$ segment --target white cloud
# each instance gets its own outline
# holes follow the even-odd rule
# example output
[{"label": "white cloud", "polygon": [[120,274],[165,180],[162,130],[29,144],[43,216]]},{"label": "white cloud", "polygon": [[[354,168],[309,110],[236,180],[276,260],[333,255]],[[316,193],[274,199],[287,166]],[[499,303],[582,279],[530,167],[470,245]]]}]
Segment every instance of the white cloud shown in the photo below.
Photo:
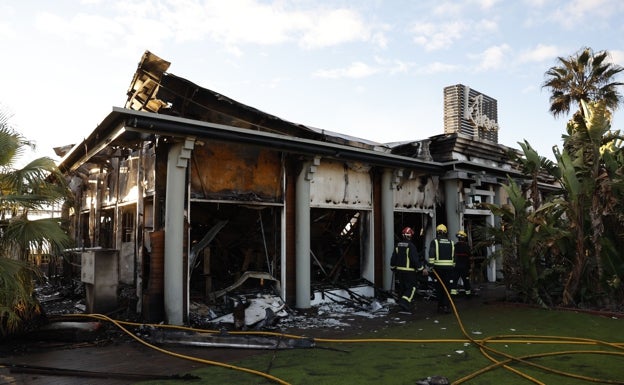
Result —
[{"label": "white cloud", "polygon": [[371,38],[371,42],[376,46],[382,48],[386,48],[388,44],[388,40],[384,32],[377,32],[372,34]]},{"label": "white cloud", "polygon": [[226,45],[253,44],[267,45],[280,44],[294,39],[293,33],[300,30],[309,24],[309,17],[300,12],[287,12],[283,8],[264,4],[251,0],[238,0],[224,1],[212,0],[201,3],[190,2],[191,5],[174,3],[166,16],[171,22],[174,32],[179,39],[191,41],[201,40],[207,37],[216,42],[220,42]]},{"label": "white cloud", "polygon": [[201,6],[195,2],[181,6],[175,5],[167,12],[167,20],[173,27],[173,31],[180,40],[200,40],[208,36],[215,42],[230,45],[257,44],[262,45],[273,45],[296,41],[301,46],[308,49],[313,49],[360,41],[369,41],[383,47],[387,43],[383,30],[375,30],[366,24],[357,12],[346,8],[300,10],[292,11],[283,7],[281,2],[267,4],[254,0],[232,0],[228,1],[210,0]]},{"label": "white cloud", "polygon": [[224,47],[226,52],[227,52],[233,56],[239,58],[245,55],[244,54],[243,52],[238,46],[234,45],[229,45],[229,44]]},{"label": "white cloud", "polygon": [[455,22],[441,23],[434,23],[430,22],[417,24],[412,27],[411,31],[414,35],[413,40],[416,44],[421,45],[428,51],[443,49],[447,49],[453,45],[455,41],[463,37],[470,27],[467,23],[459,21],[453,21]]},{"label": "white cloud", "polygon": [[436,4],[432,11],[432,14],[445,17],[452,16],[460,16],[463,9],[463,5],[459,2],[454,1],[450,2],[440,2]]},{"label": "white cloud", "polygon": [[475,0],[481,9],[485,9],[485,10],[493,8],[499,1],[500,0]]},{"label": "white cloud", "polygon": [[590,21],[595,24],[598,19],[606,19],[616,14],[618,10],[624,9],[624,3],[620,0],[573,0],[568,2],[562,7],[557,9],[552,16],[554,21],[567,28],[574,28],[584,20]]},{"label": "white cloud", "polygon": [[624,67],[624,50],[609,50],[611,61],[616,64]]},{"label": "white cloud", "polygon": [[529,94],[533,93],[539,89],[534,85],[530,85],[525,87],[521,90],[522,95],[523,94]]},{"label": "white cloud", "polygon": [[160,22],[163,27],[167,27],[170,32],[169,38],[181,42],[203,40],[207,38],[216,43],[224,45],[232,52],[242,53],[240,46],[248,44],[265,45],[275,45],[294,42],[307,49],[313,49],[353,42],[370,42],[383,48],[387,43],[383,26],[374,27],[367,24],[358,13],[350,9],[321,7],[293,10],[287,8],[284,2],[274,2],[270,3],[254,0],[209,0],[205,1],[193,0],[170,1],[158,6],[149,7],[145,6],[140,9],[133,5],[124,5],[124,13],[130,19],[150,17]]},{"label": "white cloud", "polygon": [[[374,59],[376,65],[371,65],[361,62],[355,62],[345,68],[326,69],[316,71],[313,75],[317,77],[333,79],[346,78],[359,79],[379,74],[385,74],[394,75],[407,73],[417,66],[414,63],[401,60],[396,60],[386,59],[377,55]],[[444,66],[440,64],[431,66],[428,73],[443,72],[451,70],[450,66]],[[418,68],[417,72],[423,72],[422,68]]]},{"label": "white cloud", "polygon": [[455,72],[461,69],[461,67],[457,65],[444,63],[440,62],[434,62],[424,66],[419,67],[417,72],[421,74],[429,75],[434,74]]},{"label": "white cloud", "polygon": [[113,19],[96,15],[82,14],[78,14],[72,19],[67,27],[66,32],[72,34],[71,40],[80,40],[86,42],[89,46],[101,48],[110,47],[123,40],[128,31],[123,26]]},{"label": "white cloud", "polygon": [[318,70],[313,75],[317,77],[332,79],[346,78],[359,79],[379,74],[389,74],[391,75],[407,73],[413,70],[418,74],[427,75],[455,72],[461,69],[461,66],[439,62],[433,62],[426,65],[417,65],[414,63],[397,60],[390,60],[379,57],[375,57],[375,66],[360,62],[354,62],[349,67],[341,68]]},{"label": "white cloud", "polygon": [[396,61],[395,61],[391,67],[390,67],[388,72],[392,74],[403,73],[407,73],[412,66],[411,64],[403,61],[398,60]]},{"label": "white cloud", "polygon": [[530,7],[540,8],[547,4],[549,0],[524,0],[524,4],[525,3]]},{"label": "white cloud", "polygon": [[375,62],[379,68],[379,72],[382,72],[390,74],[407,73],[415,64],[407,62],[400,60],[390,60],[377,56],[375,58]]},{"label": "white cloud", "polygon": [[11,25],[10,25],[6,23],[1,23],[0,21],[0,39],[5,40],[12,39],[16,37],[16,33]]},{"label": "white cloud", "polygon": [[474,31],[480,34],[489,34],[495,32],[498,28],[498,22],[494,20],[490,19],[483,19],[481,20],[480,20],[474,24]]},{"label": "white cloud", "polygon": [[268,88],[273,89],[275,89],[279,87],[282,83],[284,79],[279,77],[277,78],[271,78],[268,84]]},{"label": "white cloud", "polygon": [[507,63],[505,59],[506,59],[507,53],[511,51],[510,45],[505,44],[501,44],[503,45],[489,47],[482,53],[478,55],[471,55],[472,58],[479,60],[479,64],[477,65],[476,70],[479,71],[495,70],[500,68]]},{"label": "white cloud", "polygon": [[15,12],[13,8],[6,5],[0,5],[0,39],[4,40],[14,39],[17,35],[13,24],[15,19]]},{"label": "white cloud", "polygon": [[445,1],[436,3],[432,10],[433,14],[438,16],[447,17],[451,16],[456,17],[462,16],[472,11],[475,7],[482,10],[490,10],[501,0],[472,0],[462,1],[454,0],[452,1]]},{"label": "white cloud", "polygon": [[[268,3],[256,0],[179,0],[175,1],[121,2],[110,3],[94,1],[80,13],[62,17],[53,12],[41,13],[37,16],[37,25],[40,30],[68,41],[80,41],[95,47],[114,46],[122,40],[126,45],[158,47],[169,41],[180,43],[204,41],[208,40],[221,46],[233,56],[243,56],[243,47],[248,44],[269,46],[293,42],[306,49],[316,49],[355,42],[368,42],[383,49],[388,45],[385,31],[389,29],[388,25],[368,25],[360,14],[351,9],[319,7],[308,9],[288,9],[283,1]],[[0,36],[4,33],[0,24]]]},{"label": "white cloud", "polygon": [[307,48],[318,48],[330,46],[353,41],[365,41],[370,37],[370,33],[357,13],[344,9],[339,9],[321,13],[315,16],[304,33],[300,43]]},{"label": "white cloud", "polygon": [[526,50],[520,53],[519,57],[519,61],[523,63],[530,62],[536,62],[553,61],[559,56],[561,51],[558,47],[551,45],[538,44],[536,47]]},{"label": "white cloud", "polygon": [[69,40],[71,37],[71,29],[69,24],[61,17],[51,13],[43,12],[45,13],[38,14],[35,19],[35,27],[39,30],[47,34],[54,35],[60,37],[65,40]]},{"label": "white cloud", "polygon": [[498,26],[496,21],[489,19],[484,19],[477,21],[462,21],[458,20],[442,23],[429,22],[421,23],[416,23],[410,30],[413,34],[413,41],[417,44],[422,46],[428,51],[447,49],[451,47],[457,41],[468,38],[477,38],[486,34],[489,34],[497,30]]},{"label": "white cloud", "polygon": [[375,74],[379,72],[379,69],[372,67],[367,64],[360,62],[353,62],[349,67],[345,68],[334,69],[324,70],[319,70],[314,73],[314,76],[324,78],[334,79],[341,78],[363,78],[368,77]]},{"label": "white cloud", "polygon": [[77,13],[69,17],[62,16],[49,12],[42,12],[36,15],[34,23],[36,29],[41,32],[47,37],[54,37],[70,44],[76,49],[88,48],[107,49],[116,54],[122,53],[139,52],[147,47],[154,49],[160,48],[162,44],[171,34],[168,25],[160,20],[129,14],[113,17],[106,15],[98,15],[91,13]]}]

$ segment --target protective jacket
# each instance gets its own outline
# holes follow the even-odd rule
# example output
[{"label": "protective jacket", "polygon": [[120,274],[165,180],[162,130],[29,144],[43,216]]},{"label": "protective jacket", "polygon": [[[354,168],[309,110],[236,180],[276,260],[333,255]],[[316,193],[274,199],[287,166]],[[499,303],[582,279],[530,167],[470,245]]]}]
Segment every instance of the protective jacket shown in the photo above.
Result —
[{"label": "protective jacket", "polygon": [[455,243],[455,262],[457,268],[470,268],[470,263],[471,251],[468,242],[461,240]]},{"label": "protective jacket", "polygon": [[410,241],[402,241],[397,243],[392,255],[390,263],[391,268],[401,271],[422,271],[424,268],[424,264],[418,253],[416,246]]},{"label": "protective jacket", "polygon": [[454,242],[446,238],[437,238],[431,241],[429,249],[429,264],[438,267],[443,267],[453,268],[455,264],[455,249]]},{"label": "protective jacket", "polygon": [[442,312],[446,313],[450,312],[449,305],[450,302],[443,288],[443,285],[452,290],[456,286],[453,279],[454,271],[454,242],[444,237],[438,237],[431,241],[429,249],[429,264],[433,266],[440,279],[436,281],[436,297],[438,300],[438,312]]}]

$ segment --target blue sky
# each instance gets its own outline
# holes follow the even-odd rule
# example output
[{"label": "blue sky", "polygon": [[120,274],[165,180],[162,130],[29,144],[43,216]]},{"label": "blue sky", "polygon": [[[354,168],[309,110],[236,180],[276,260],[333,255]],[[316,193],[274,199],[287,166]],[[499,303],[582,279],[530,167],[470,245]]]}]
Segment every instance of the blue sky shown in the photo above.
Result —
[{"label": "blue sky", "polygon": [[[461,83],[498,100],[499,143],[513,147],[525,139],[542,155],[552,157],[552,145],[560,145],[568,117],[553,118],[549,113],[549,91],[541,88],[546,70],[556,64],[556,57],[572,55],[584,46],[609,51],[613,62],[624,66],[624,0],[504,0],[410,1],[355,0],[333,1],[307,0],[155,0],[141,1],[123,0],[44,1],[14,0],[0,2],[0,36],[3,54],[0,75],[0,106],[11,114],[13,126],[38,145],[35,155],[56,158],[51,148],[79,142],[91,132],[114,106],[124,106],[127,90],[143,51],[149,50],[172,63],[169,72],[248,105],[290,121],[379,142],[417,140],[443,133],[443,87]],[[622,129],[624,105],[614,116],[613,129]]]}]

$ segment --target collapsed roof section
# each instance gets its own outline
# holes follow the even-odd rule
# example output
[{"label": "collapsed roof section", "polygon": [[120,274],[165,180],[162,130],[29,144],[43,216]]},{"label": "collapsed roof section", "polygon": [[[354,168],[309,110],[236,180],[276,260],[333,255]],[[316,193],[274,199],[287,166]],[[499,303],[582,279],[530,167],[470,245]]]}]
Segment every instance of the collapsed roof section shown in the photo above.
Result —
[{"label": "collapsed roof section", "polygon": [[128,98],[125,107],[136,111],[145,111],[226,125],[227,126],[285,135],[319,141],[323,141],[384,152],[389,152],[388,148],[382,144],[318,129],[287,121],[275,116],[238,102],[221,94],[199,86],[185,79],[167,72],[170,64],[147,50],[142,57],[127,93]]},{"label": "collapsed roof section", "polygon": [[147,50],[142,57],[128,90],[125,108],[114,107],[112,111],[87,138],[70,148],[57,148],[64,155],[59,165],[60,171],[85,173],[93,166],[106,167],[111,157],[122,155],[125,151],[138,149],[147,140],[155,140],[159,138],[192,136],[199,139],[208,138],[267,146],[288,153],[317,156],[328,156],[350,161],[362,161],[375,166],[416,168],[433,173],[443,173],[442,166],[429,158],[396,153],[387,145],[290,122],[271,115],[199,86],[185,79],[166,72],[170,64]]}]

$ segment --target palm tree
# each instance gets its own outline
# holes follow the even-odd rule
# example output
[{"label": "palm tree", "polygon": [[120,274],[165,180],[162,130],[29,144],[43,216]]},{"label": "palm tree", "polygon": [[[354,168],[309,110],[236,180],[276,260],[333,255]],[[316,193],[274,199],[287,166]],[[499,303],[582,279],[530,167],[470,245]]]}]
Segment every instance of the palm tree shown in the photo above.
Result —
[{"label": "palm tree", "polygon": [[0,109],[0,336],[17,331],[23,326],[24,321],[31,319],[39,313],[40,307],[33,295],[34,280],[40,276],[38,271],[28,259],[33,250],[40,251],[44,249],[51,254],[70,245],[70,239],[63,229],[59,220],[54,218],[30,219],[29,214],[61,202],[69,197],[69,191],[53,161],[48,158],[35,159],[19,169],[14,167],[26,148],[33,145],[13,129],[9,122],[9,116]]},{"label": "palm tree", "polygon": [[[622,221],[620,216],[622,193],[622,172],[624,168],[619,147],[614,144],[621,143],[620,133],[610,130],[611,113],[619,107],[623,97],[618,90],[624,83],[615,81],[615,77],[624,70],[621,66],[609,62],[609,53],[605,51],[595,52],[587,46],[568,58],[558,57],[559,65],[551,67],[546,73],[543,87],[550,88],[550,112],[555,116],[569,113],[575,102],[579,109],[574,113],[566,127],[567,133],[564,137],[563,153],[555,148],[555,155],[560,173],[559,181],[562,187],[562,195],[548,204],[565,212],[570,240],[574,245],[574,251],[570,257],[569,274],[565,282],[563,294],[563,304],[569,305],[588,298],[588,292],[595,302],[609,302],[610,298],[604,290],[613,273],[619,278],[619,269],[613,269],[621,263],[612,260],[621,238]],[[609,275],[605,275],[605,268],[609,268]]]},{"label": "palm tree", "polygon": [[[565,211],[568,222],[570,237],[575,243],[574,255],[571,259],[571,268],[564,287],[563,304],[568,305],[576,303],[581,293],[593,295],[592,302],[604,302],[600,305],[609,305],[610,297],[605,291],[608,278],[605,274],[605,267],[609,268],[611,274],[621,274],[620,268],[612,269],[611,266],[621,266],[621,258],[609,251],[610,246],[618,243],[616,238],[621,237],[623,222],[618,216],[622,208],[620,203],[623,197],[624,186],[621,141],[620,133],[611,131],[611,115],[606,106],[606,101],[589,102],[581,101],[581,111],[577,112],[569,122],[567,127],[568,135],[564,144],[564,151],[556,154],[561,177],[560,182],[563,194],[553,202]],[[609,223],[611,230],[617,231],[608,231],[604,223]]]},{"label": "palm tree", "polygon": [[509,158],[519,166],[521,172],[525,175],[531,178],[527,193],[530,200],[533,211],[535,211],[542,205],[542,197],[539,187],[540,177],[549,175],[556,179],[558,176],[558,169],[556,164],[547,158],[542,156],[525,140],[524,142],[518,142],[522,150],[522,155],[513,150],[508,153]]},{"label": "palm tree", "polygon": [[566,114],[570,111],[572,103],[576,103],[581,111],[581,101],[590,102],[600,100],[604,100],[608,109],[614,111],[622,100],[622,95],[618,92],[618,88],[622,83],[613,80],[624,68],[616,64],[608,62],[609,55],[608,51],[595,52],[589,48],[585,47],[569,58],[558,57],[559,65],[551,67],[545,74],[546,79],[542,85],[543,88],[549,88],[551,92],[550,101],[550,111],[555,117]]}]

